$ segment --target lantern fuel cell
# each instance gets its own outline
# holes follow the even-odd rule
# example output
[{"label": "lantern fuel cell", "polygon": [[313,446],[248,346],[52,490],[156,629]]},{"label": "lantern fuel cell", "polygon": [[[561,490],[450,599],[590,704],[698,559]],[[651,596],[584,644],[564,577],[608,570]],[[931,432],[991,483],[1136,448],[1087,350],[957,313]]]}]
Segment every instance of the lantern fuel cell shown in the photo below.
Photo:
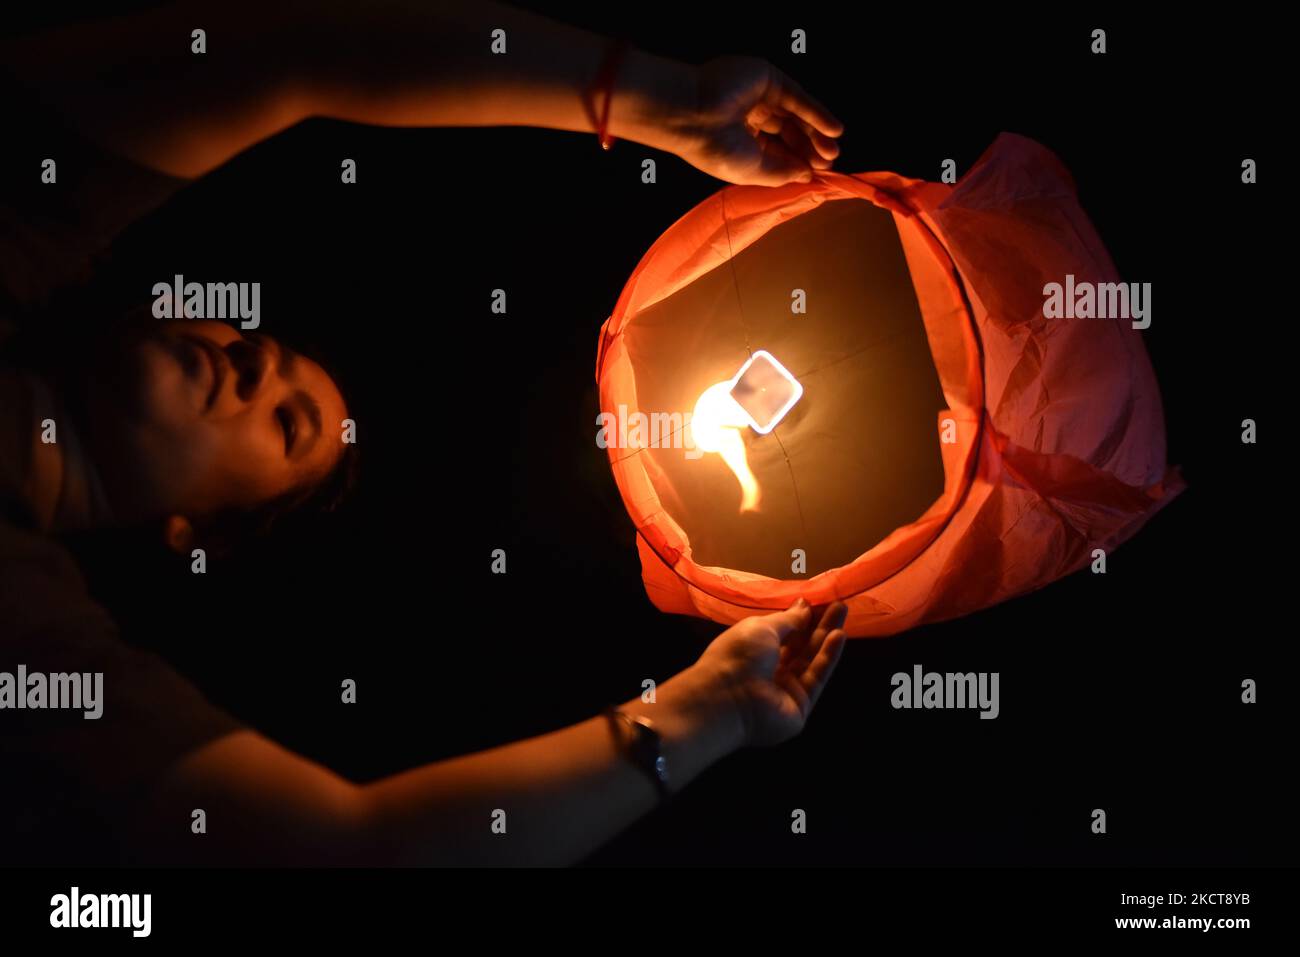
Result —
[{"label": "lantern fuel cell", "polygon": [[730,394],[747,416],[751,427],[760,434],[767,434],[779,423],[803,395],[803,387],[786,368],[764,349],[754,353],[736,375]]}]

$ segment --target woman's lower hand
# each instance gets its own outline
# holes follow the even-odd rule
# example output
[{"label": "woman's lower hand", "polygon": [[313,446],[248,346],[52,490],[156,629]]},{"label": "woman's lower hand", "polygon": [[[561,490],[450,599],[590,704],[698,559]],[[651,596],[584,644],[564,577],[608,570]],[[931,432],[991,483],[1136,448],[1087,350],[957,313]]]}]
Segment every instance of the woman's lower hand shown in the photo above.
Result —
[{"label": "woman's lower hand", "polygon": [[789,739],[801,732],[838,662],[847,638],[842,628],[848,611],[845,605],[836,601],[818,615],[802,598],[787,611],[748,618],[727,629],[712,642],[691,671],[708,691],[730,701],[735,710],[744,745],[772,745]]}]

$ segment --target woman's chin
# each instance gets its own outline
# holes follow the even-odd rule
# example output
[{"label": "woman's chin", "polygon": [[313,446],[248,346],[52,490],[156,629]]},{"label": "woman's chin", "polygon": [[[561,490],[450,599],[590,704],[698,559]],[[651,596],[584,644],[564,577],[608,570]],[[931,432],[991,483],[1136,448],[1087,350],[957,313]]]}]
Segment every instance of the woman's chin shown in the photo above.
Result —
[{"label": "woman's chin", "polygon": [[203,398],[193,367],[198,360],[187,355],[176,341],[161,335],[150,335],[136,339],[99,365],[92,379],[88,397],[92,407],[107,413],[114,418],[123,418],[135,424],[155,422],[176,425],[178,419],[195,416],[201,411]]}]

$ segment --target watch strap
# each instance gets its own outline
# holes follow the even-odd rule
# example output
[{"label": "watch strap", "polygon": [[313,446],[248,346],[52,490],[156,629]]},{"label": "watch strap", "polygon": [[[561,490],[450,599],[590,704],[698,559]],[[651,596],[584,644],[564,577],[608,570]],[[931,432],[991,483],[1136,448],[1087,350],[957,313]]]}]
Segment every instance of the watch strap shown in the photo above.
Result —
[{"label": "watch strap", "polygon": [[670,796],[668,785],[669,778],[667,762],[662,752],[661,737],[650,719],[640,715],[633,715],[612,706],[603,711],[610,722],[621,749],[625,755],[651,779],[662,801]]}]

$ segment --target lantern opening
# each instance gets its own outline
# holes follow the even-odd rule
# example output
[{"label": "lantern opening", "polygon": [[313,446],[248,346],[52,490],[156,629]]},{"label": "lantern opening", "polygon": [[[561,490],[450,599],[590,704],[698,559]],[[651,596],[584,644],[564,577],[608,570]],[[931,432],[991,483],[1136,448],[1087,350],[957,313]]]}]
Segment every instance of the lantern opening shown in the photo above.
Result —
[{"label": "lantern opening", "polygon": [[[846,565],[898,528],[921,516],[944,491],[944,472],[936,423],[945,403],[906,258],[892,214],[864,200],[827,203],[772,228],[672,293],[638,308],[622,330],[620,346],[636,383],[618,400],[646,413],[694,411],[688,428],[695,452],[665,443],[641,450],[626,463],[651,475],[662,520],[673,522],[690,542],[692,559],[701,565],[784,579],[791,577],[792,552],[801,551],[808,576]],[[792,290],[806,292],[807,312],[792,311]]]}]

